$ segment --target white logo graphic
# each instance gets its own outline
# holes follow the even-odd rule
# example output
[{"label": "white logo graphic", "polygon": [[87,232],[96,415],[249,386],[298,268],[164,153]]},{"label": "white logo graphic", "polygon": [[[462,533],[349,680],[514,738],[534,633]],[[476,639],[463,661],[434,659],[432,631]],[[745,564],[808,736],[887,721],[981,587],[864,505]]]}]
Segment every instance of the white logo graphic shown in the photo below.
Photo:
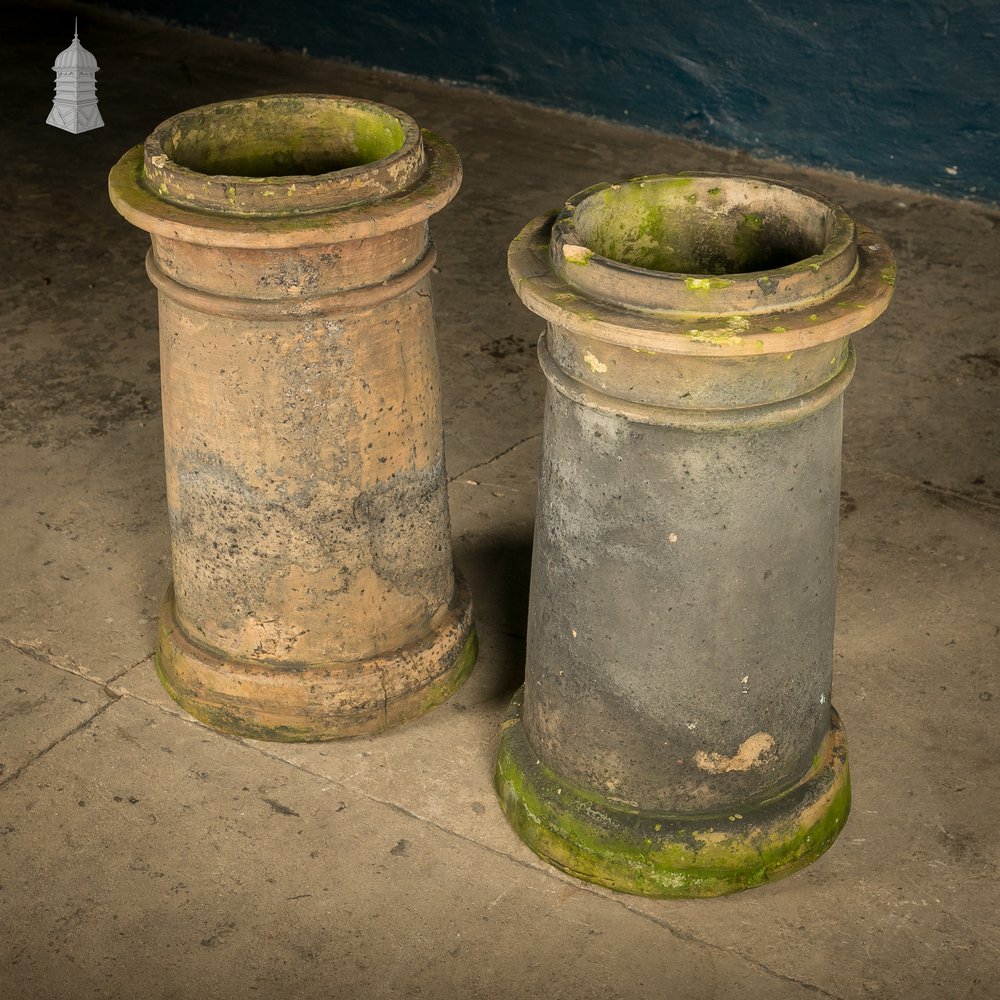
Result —
[{"label": "white logo graphic", "polygon": [[98,108],[95,77],[98,70],[96,58],[79,43],[76,20],[74,26],[74,37],[71,45],[57,56],[53,68],[56,75],[54,103],[46,123],[73,133],[78,133],[101,127],[105,124]]}]

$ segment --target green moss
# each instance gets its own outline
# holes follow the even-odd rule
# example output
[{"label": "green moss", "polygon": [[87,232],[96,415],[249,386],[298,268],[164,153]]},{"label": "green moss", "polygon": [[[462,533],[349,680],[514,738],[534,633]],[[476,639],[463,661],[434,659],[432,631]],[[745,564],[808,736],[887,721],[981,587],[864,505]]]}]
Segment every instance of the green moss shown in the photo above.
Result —
[{"label": "green moss", "polygon": [[476,629],[473,627],[455,661],[447,673],[441,675],[425,688],[423,696],[415,700],[410,697],[406,698],[404,706],[401,711],[394,711],[391,702],[388,707],[388,725],[395,725],[417,718],[446,700],[468,679],[478,658],[479,644]]},{"label": "green moss", "polygon": [[[693,177],[682,175],[672,175],[668,176],[654,175],[646,175],[632,179],[634,184],[636,182],[640,185],[653,184],[659,189],[670,191],[678,191],[691,186],[695,182]],[[626,186],[627,185],[612,185],[613,189]]]},{"label": "green moss", "polygon": [[452,664],[423,687],[373,711],[363,707],[351,710],[342,716],[317,715],[304,721],[302,725],[265,725],[232,706],[208,702],[212,692],[200,690],[189,692],[174,685],[172,662],[175,656],[183,656],[172,643],[169,633],[161,621],[155,665],[158,678],[170,697],[195,719],[218,731],[245,738],[274,742],[316,742],[381,731],[419,717],[448,698],[465,682],[472,671],[478,656],[478,637],[474,626]]},{"label": "green moss", "polygon": [[891,286],[894,286],[896,281],[896,265],[891,265],[881,269],[880,275],[883,282]]},{"label": "green moss", "polygon": [[[143,217],[197,227],[202,223],[206,209],[157,197],[156,186],[150,183],[145,170],[142,144],[126,152],[112,170],[108,181],[113,204],[135,224],[145,228],[145,223],[136,220]],[[322,212],[302,211],[296,199],[290,198],[266,214],[236,209],[234,188],[229,208],[219,205],[207,210],[209,216],[228,216],[225,222],[239,241],[245,233],[258,233],[260,225],[265,225],[268,232],[286,235],[306,231],[311,234],[320,228],[356,217],[363,218],[368,226],[373,222],[364,204],[349,205]],[[453,186],[460,162],[455,151],[424,129],[424,141],[430,153],[428,167],[419,186],[398,197],[395,203],[401,211],[414,204],[432,201],[439,193]],[[288,187],[289,197],[296,191],[293,184]],[[211,219],[209,225],[213,227],[219,223]],[[189,191],[184,197],[189,200],[193,197]],[[540,246],[547,249],[547,242]]]},{"label": "green moss", "polygon": [[716,289],[720,289],[730,287],[734,281],[716,277],[685,277],[684,282],[689,291],[693,291],[706,293]]},{"label": "green moss", "polygon": [[577,266],[587,266],[594,255],[594,251],[586,247],[575,245],[565,244],[563,247],[563,256],[565,261],[570,264]]},{"label": "green moss", "polygon": [[777,211],[746,212],[741,202],[727,202],[721,187],[705,188],[702,180],[686,177],[647,177],[605,187],[585,197],[571,209],[578,233],[586,244],[604,257],[645,269],[697,276],[747,273],[794,265],[816,253],[814,243],[793,220]]},{"label": "green moss", "polygon": [[314,726],[265,726],[254,722],[234,711],[217,706],[208,705],[177,689],[173,684],[168,670],[164,667],[162,650],[158,650],[155,659],[157,676],[170,697],[186,712],[199,721],[217,731],[246,738],[275,742],[308,742],[331,737],[317,736]]},{"label": "green moss", "polygon": [[706,248],[705,220],[714,218],[698,202],[698,193],[690,190],[695,179],[688,177],[652,177],[609,186],[575,208],[577,228],[589,246],[603,256],[642,268],[667,272],[698,275],[727,273],[729,265],[718,239],[710,239]]},{"label": "green moss", "polygon": [[164,143],[164,152],[175,162],[201,174],[262,178],[321,174],[375,162],[399,150],[406,139],[403,125],[395,116],[376,108],[353,107],[335,102],[311,101],[284,97],[261,101],[243,101],[179,116],[175,127]]},{"label": "green moss", "polygon": [[720,346],[728,344],[738,344],[742,342],[742,338],[729,329],[708,330],[692,329],[683,332],[684,336],[695,342],[714,344]]},{"label": "green moss", "polygon": [[657,897],[690,897],[722,895],[786,876],[815,859],[833,843],[845,823],[850,807],[850,785],[843,742],[800,786],[767,802],[717,816],[679,816],[646,812],[577,786],[551,771],[534,753],[520,723],[520,694],[503,725],[495,782],[504,811],[523,840],[544,859],[571,874],[616,890]]}]

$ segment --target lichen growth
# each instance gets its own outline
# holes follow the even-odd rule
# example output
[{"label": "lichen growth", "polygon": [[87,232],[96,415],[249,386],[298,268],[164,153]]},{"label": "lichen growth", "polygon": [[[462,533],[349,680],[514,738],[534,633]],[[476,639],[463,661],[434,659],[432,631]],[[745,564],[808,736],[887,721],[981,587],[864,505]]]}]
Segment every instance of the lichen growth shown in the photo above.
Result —
[{"label": "lichen growth", "polygon": [[401,149],[406,138],[403,123],[390,113],[373,106],[355,106],[341,101],[278,97],[229,102],[180,114],[177,125],[163,141],[164,152],[177,164],[206,175],[258,178],[316,175],[376,162]]},{"label": "lichen growth", "polygon": [[583,266],[589,263],[595,252],[583,246],[572,244],[564,244],[562,248],[563,258],[569,263],[574,265]]},{"label": "lichen growth", "polygon": [[695,342],[711,344],[719,346],[742,343],[742,338],[734,334],[731,330],[726,329],[708,330],[692,329],[684,331],[683,335]]},{"label": "lichen growth", "polygon": [[716,289],[720,289],[730,287],[733,283],[732,281],[716,277],[685,277],[684,282],[688,290],[699,292],[709,292]]},{"label": "lichen growth", "polygon": [[647,177],[602,188],[569,207],[581,240],[601,256],[636,267],[702,278],[792,266],[817,254],[816,236],[780,210],[762,207],[757,211],[747,211],[746,203],[737,198],[727,199],[721,187],[705,188],[703,180],[686,177]]},{"label": "lichen growth", "polygon": [[505,813],[522,839],[540,856],[569,874],[616,890],[654,897],[705,897],[734,892],[788,875],[814,860],[832,844],[842,828],[850,809],[850,782],[842,740],[800,785],[766,802],[713,816],[681,816],[622,806],[551,771],[530,746],[520,721],[520,695],[516,697],[504,725],[494,782]]}]

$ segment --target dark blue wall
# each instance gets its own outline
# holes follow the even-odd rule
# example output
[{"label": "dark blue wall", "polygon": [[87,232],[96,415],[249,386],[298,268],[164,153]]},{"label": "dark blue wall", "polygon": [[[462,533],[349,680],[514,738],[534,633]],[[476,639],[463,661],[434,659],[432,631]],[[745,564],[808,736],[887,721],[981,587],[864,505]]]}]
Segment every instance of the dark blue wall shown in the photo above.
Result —
[{"label": "dark blue wall", "polygon": [[587,113],[728,146],[961,196],[1000,202],[1000,3],[977,0],[849,0],[820,4],[789,0],[678,0],[674,2],[561,0],[510,3],[497,0],[368,0],[362,3],[333,0],[235,0],[226,4],[205,4],[196,0],[109,0],[112,6],[144,12],[223,33],[231,32],[269,44],[435,78],[462,81],[533,102]]}]

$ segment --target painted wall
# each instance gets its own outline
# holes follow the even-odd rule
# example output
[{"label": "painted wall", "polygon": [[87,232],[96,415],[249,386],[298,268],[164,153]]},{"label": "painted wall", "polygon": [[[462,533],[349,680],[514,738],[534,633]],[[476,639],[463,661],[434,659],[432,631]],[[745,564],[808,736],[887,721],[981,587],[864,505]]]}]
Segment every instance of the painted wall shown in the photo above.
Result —
[{"label": "painted wall", "polygon": [[112,6],[147,13],[221,33],[233,33],[273,45],[434,78],[460,81],[533,102],[587,113],[802,163],[852,171],[869,178],[1000,203],[1000,3],[983,0],[856,0],[807,4],[797,0],[604,0],[548,0],[534,3],[487,0],[241,0],[225,4],[206,4],[197,0],[104,0]]}]

